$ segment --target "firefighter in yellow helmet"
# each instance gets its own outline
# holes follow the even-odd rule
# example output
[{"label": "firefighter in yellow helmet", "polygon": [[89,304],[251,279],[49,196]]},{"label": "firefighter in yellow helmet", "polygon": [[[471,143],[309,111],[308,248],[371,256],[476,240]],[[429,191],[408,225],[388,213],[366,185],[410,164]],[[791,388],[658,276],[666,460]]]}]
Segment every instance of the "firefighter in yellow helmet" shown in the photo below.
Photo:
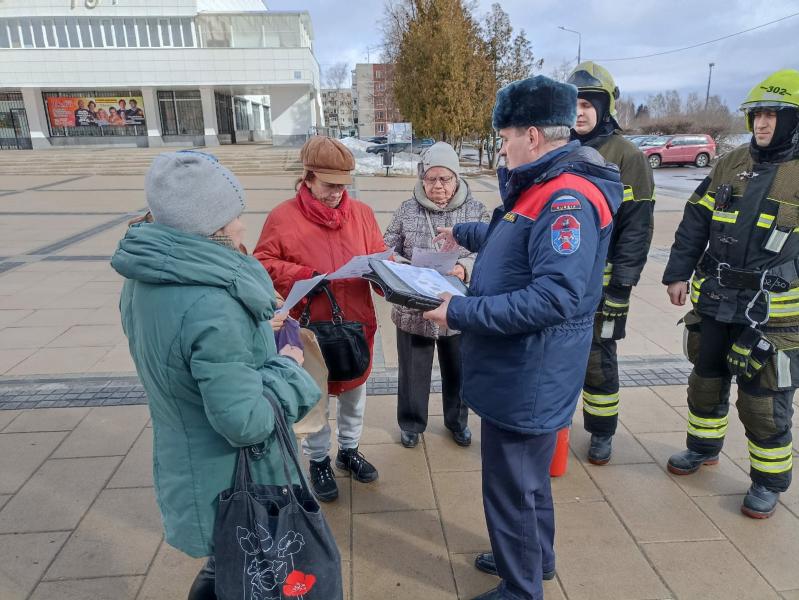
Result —
[{"label": "firefighter in yellow helmet", "polygon": [[611,459],[612,439],[617,427],[619,407],[619,382],[617,358],[617,340],[624,338],[632,287],[636,285],[646,262],[652,236],[654,205],[654,183],[651,168],[641,151],[621,135],[616,118],[616,101],[620,94],[611,75],[606,69],[590,61],[579,63],[567,80],[578,88],[578,103],[576,124],[572,131],[572,138],[597,150],[607,161],[618,165],[624,190],[623,202],[616,215],[605,268],[603,298],[596,316],[591,350],[582,393],[584,426],[592,436],[587,458],[592,464],[603,465]]},{"label": "firefighter in yellow helmet", "polygon": [[663,278],[671,303],[682,306],[689,296],[694,308],[686,317],[686,351],[694,367],[689,379],[687,449],[670,457],[667,468],[674,474],[686,475],[718,462],[727,428],[731,376],[737,377],[738,395],[736,405],[748,439],[751,484],[740,510],[754,519],[772,516],[781,493],[789,488],[792,469],[791,415],[794,392],[799,382],[799,162],[799,71],[782,69],[755,86],[741,106],[753,136],[751,142],[723,156],[687,202]]}]

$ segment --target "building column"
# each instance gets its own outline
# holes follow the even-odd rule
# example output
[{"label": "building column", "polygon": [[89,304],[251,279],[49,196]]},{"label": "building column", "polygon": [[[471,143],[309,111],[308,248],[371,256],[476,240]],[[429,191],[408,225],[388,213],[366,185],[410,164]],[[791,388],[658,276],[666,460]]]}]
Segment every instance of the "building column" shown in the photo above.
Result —
[{"label": "building column", "polygon": [[160,147],[164,146],[161,120],[156,91],[153,87],[142,87],[142,93],[146,125],[147,129],[147,141],[149,147]]},{"label": "building column", "polygon": [[49,130],[47,124],[47,117],[45,110],[40,88],[22,88],[21,91],[31,137],[32,145],[33,149],[38,149],[51,148],[52,146],[49,140]]},{"label": "building column", "polygon": [[205,86],[200,88],[201,99],[203,115],[205,143],[206,146],[219,146],[218,131],[214,92],[212,87]]}]

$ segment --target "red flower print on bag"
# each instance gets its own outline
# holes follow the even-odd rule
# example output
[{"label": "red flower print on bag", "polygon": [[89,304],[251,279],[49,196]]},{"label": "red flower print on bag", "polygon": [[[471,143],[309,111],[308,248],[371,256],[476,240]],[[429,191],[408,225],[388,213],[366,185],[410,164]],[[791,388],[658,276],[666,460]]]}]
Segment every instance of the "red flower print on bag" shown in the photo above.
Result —
[{"label": "red flower print on bag", "polygon": [[312,574],[306,574],[298,570],[293,570],[287,577],[283,586],[283,593],[285,596],[292,597],[303,596],[311,590],[316,581],[316,577]]}]

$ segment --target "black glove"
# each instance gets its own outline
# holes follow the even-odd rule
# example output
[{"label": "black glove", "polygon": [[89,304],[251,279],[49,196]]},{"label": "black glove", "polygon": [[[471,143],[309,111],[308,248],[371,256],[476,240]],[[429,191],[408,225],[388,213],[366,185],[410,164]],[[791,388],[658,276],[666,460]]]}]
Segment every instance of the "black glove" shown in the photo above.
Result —
[{"label": "black glove", "polygon": [[624,338],[626,334],[626,322],[629,311],[631,286],[622,286],[611,284],[605,288],[603,298],[599,310],[600,314],[601,328],[600,337],[603,339],[619,340]]},{"label": "black glove", "polygon": [[729,371],[734,375],[745,380],[750,379],[761,370],[775,350],[774,345],[756,329],[752,327],[747,327],[733,344],[727,354],[726,360]]}]

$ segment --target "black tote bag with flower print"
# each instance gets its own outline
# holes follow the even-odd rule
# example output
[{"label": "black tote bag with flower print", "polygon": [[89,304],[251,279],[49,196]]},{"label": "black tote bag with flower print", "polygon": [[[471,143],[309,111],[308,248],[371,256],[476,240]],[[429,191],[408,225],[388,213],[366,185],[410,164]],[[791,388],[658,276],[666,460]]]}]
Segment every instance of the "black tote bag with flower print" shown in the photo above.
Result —
[{"label": "black tote bag with flower print", "polygon": [[214,555],[216,567],[216,592],[218,600],[343,600],[340,555],[333,536],[317,502],[310,490],[301,468],[295,444],[278,402],[267,396],[275,415],[275,438],[272,443],[282,454],[285,480],[291,483],[291,469],[299,476],[300,484],[279,486],[257,484],[252,481],[250,466],[252,449],[240,448],[234,486],[220,494],[214,533]]}]

